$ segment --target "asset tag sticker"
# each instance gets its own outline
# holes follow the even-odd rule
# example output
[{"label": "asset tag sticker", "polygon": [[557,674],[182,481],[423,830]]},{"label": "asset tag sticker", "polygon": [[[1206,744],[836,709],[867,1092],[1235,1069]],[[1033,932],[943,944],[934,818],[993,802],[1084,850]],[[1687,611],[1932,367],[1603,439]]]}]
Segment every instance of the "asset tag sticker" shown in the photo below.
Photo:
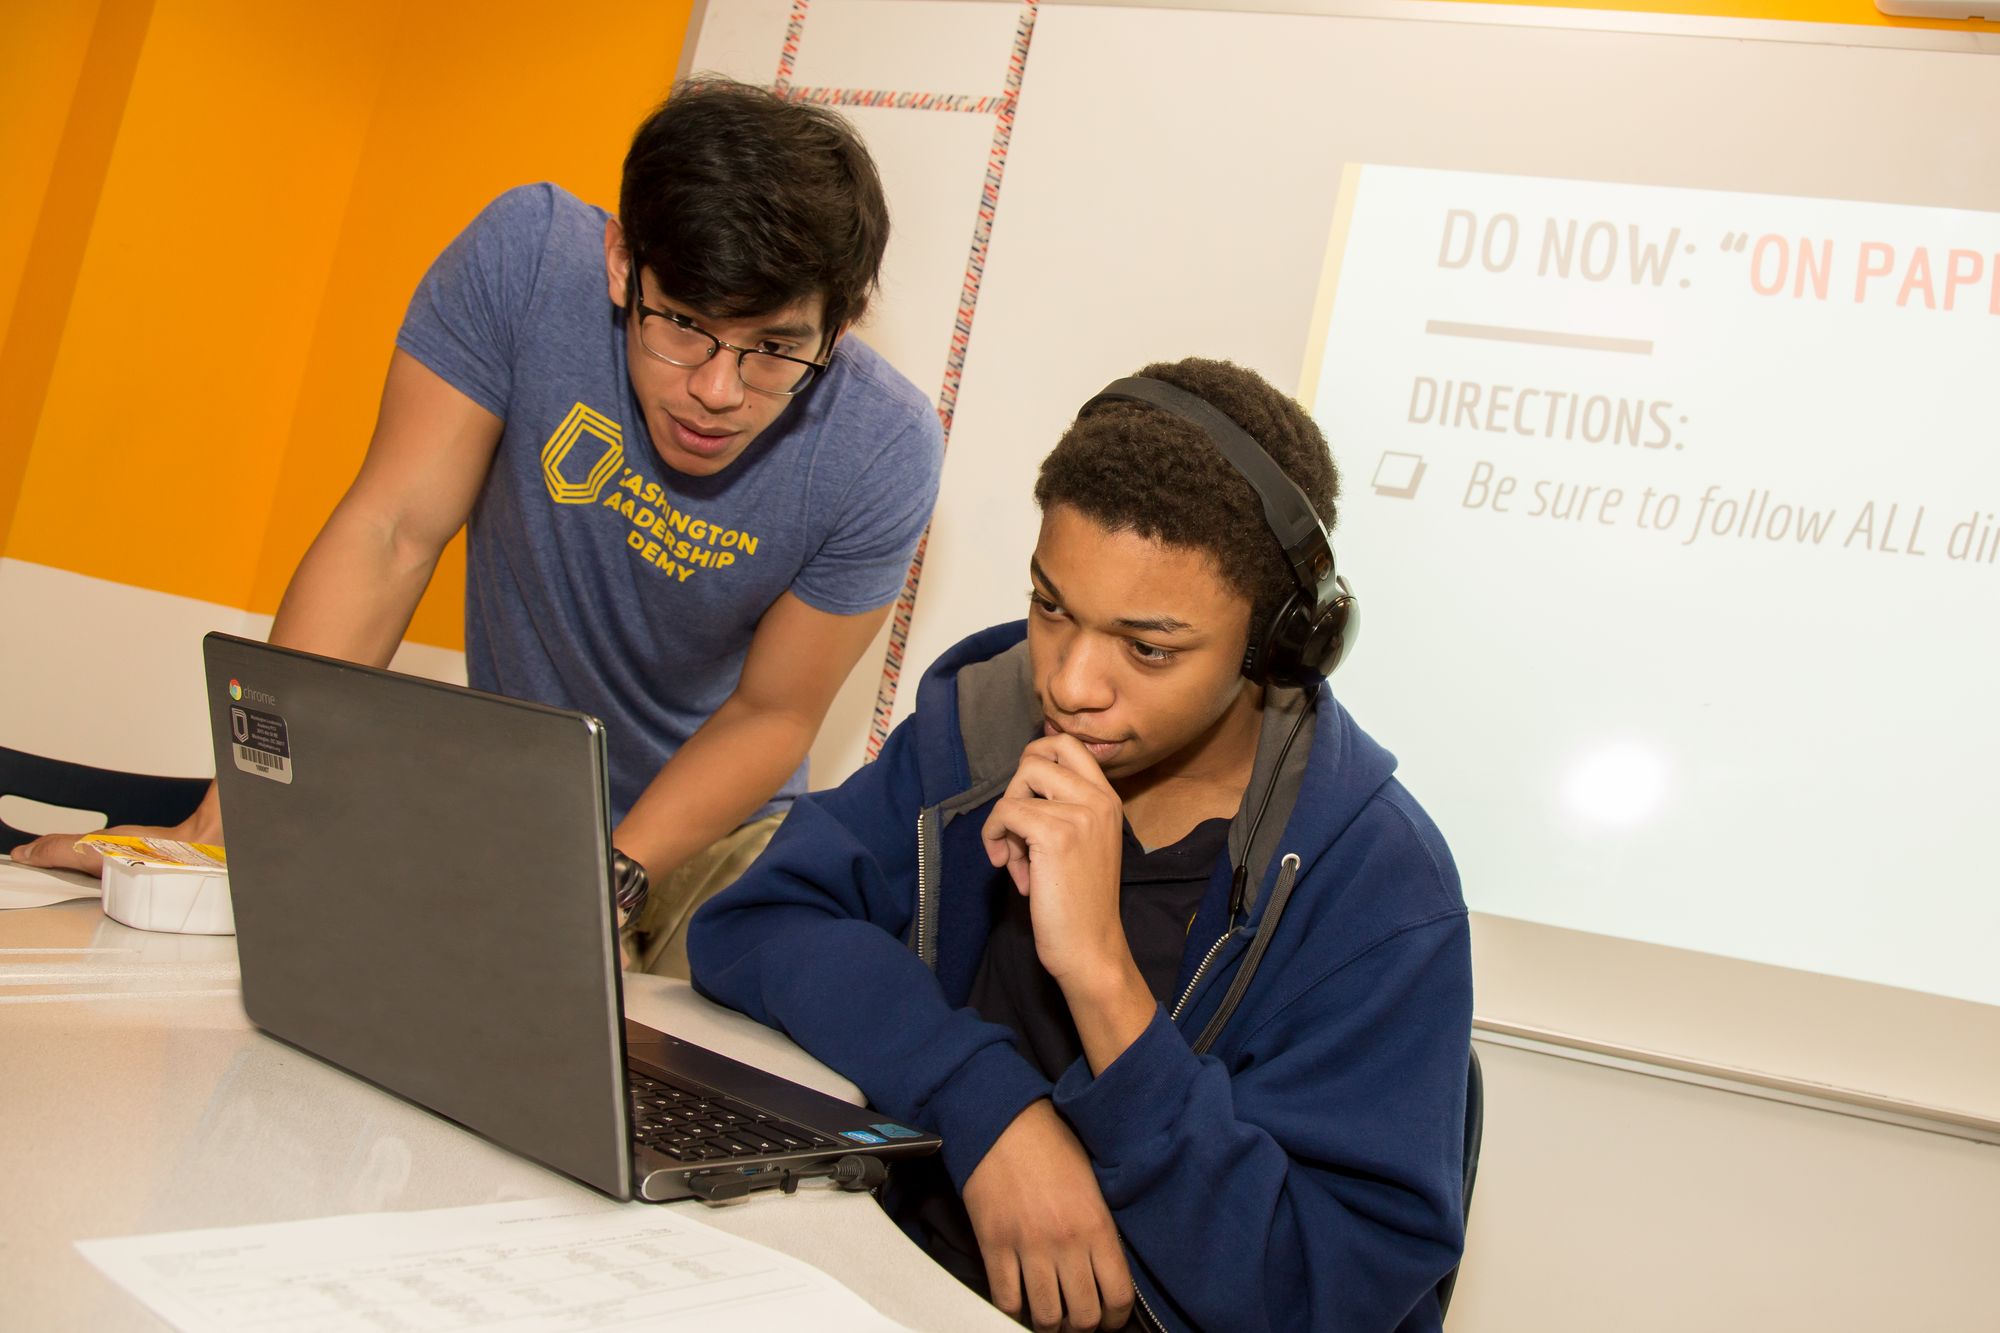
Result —
[{"label": "asset tag sticker", "polygon": [[292,782],[292,764],[286,723],[280,716],[232,703],[229,710],[234,764],[239,770],[286,784]]}]

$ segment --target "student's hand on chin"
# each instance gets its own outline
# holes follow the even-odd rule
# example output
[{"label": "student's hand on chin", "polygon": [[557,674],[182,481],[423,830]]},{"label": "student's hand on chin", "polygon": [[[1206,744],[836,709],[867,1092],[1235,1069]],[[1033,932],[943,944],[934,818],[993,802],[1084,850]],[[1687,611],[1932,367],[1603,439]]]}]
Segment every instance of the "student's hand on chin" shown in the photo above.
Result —
[{"label": "student's hand on chin", "polygon": [[993,1303],[1005,1313],[1042,1331],[1124,1327],[1134,1302],[1134,1288],[1114,1225],[1082,1146],[1046,1098],[1028,1105],[997,1139],[967,1181],[962,1195],[985,1263]]},{"label": "student's hand on chin", "polygon": [[981,832],[991,865],[1007,868],[1018,890],[1029,898],[1038,957],[1059,984],[1116,966],[1129,953],[1118,911],[1123,829],[1122,803],[1088,749],[1073,737],[1058,734],[1029,743],[1003,796],[997,801]]}]

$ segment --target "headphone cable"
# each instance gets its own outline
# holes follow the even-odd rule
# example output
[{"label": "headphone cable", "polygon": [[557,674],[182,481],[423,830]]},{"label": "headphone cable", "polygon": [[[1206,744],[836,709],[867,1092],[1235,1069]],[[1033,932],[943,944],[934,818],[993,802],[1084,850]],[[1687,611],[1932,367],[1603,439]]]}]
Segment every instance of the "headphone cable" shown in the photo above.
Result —
[{"label": "headphone cable", "polygon": [[1246,838],[1243,861],[1233,871],[1227,926],[1233,930],[1236,916],[1244,909],[1249,869],[1249,859],[1253,853],[1255,841],[1290,752],[1308,717],[1316,711],[1316,693],[1305,698],[1299,713],[1279,752]]}]

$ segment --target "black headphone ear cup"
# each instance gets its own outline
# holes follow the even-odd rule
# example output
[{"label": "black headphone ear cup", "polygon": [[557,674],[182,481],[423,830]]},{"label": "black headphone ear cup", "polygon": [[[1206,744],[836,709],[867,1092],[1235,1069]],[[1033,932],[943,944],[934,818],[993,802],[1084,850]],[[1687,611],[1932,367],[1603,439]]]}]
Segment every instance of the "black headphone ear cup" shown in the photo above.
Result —
[{"label": "black headphone ear cup", "polygon": [[1297,592],[1289,596],[1271,616],[1263,634],[1249,645],[1241,673],[1258,684],[1283,683],[1312,688],[1349,656],[1358,634],[1358,601],[1345,579],[1336,577],[1334,597],[1323,607],[1308,607]]},{"label": "black headphone ear cup", "polygon": [[1308,659],[1314,663],[1315,673],[1322,678],[1328,676],[1351,655],[1358,636],[1360,619],[1358,600],[1345,579],[1336,577],[1336,595],[1321,613],[1312,635],[1312,650]]},{"label": "black headphone ear cup", "polygon": [[1272,613],[1261,635],[1250,645],[1243,674],[1258,684],[1300,683],[1313,626],[1310,610],[1295,591]]}]

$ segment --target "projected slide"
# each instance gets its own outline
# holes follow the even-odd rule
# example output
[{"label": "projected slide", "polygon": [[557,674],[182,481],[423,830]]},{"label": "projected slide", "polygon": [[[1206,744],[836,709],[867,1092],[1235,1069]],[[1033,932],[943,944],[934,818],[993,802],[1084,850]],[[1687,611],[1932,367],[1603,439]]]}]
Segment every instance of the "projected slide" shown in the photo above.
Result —
[{"label": "projected slide", "polygon": [[2000,853],[1992,833],[2000,782],[2000,216],[1960,210],[1370,166],[1347,168],[1322,288],[1306,393],[1344,472],[1338,558],[1362,597],[1366,629],[1335,689],[1401,758],[1403,774],[1454,844],[1475,910],[2000,1004]]}]

